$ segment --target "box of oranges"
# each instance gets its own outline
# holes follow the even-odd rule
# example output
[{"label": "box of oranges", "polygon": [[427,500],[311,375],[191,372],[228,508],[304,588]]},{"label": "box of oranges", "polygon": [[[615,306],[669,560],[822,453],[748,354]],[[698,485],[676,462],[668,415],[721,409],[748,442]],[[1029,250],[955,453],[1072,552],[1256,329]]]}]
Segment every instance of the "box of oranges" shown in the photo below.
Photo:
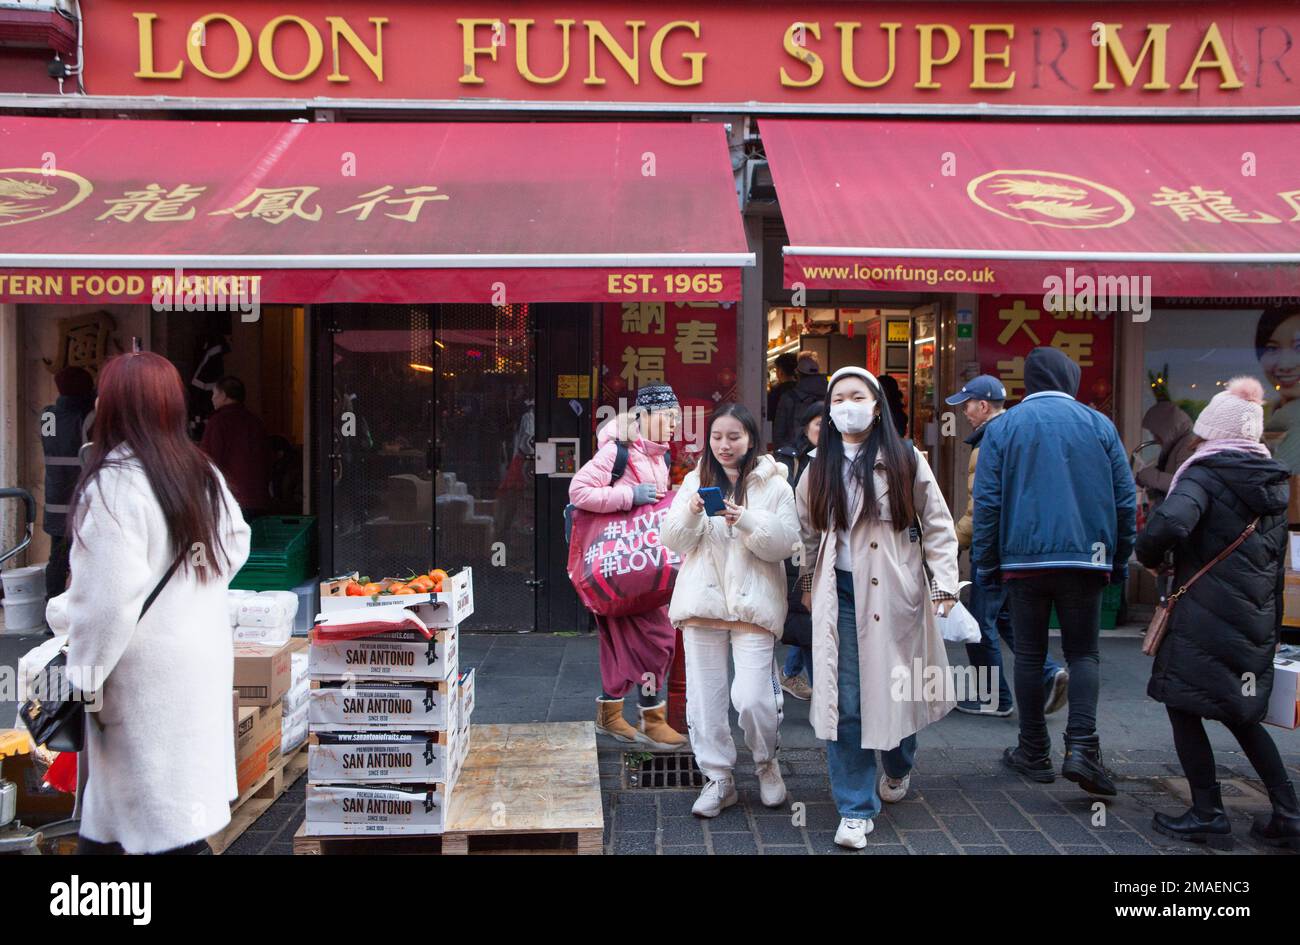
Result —
[{"label": "box of oranges", "polygon": [[456,626],[472,614],[474,609],[472,569],[468,566],[448,571],[440,569],[414,573],[407,578],[388,578],[375,582],[366,582],[355,572],[322,582],[320,586],[321,611],[324,615],[358,608],[409,608],[418,606],[421,619],[430,628],[446,628]]}]

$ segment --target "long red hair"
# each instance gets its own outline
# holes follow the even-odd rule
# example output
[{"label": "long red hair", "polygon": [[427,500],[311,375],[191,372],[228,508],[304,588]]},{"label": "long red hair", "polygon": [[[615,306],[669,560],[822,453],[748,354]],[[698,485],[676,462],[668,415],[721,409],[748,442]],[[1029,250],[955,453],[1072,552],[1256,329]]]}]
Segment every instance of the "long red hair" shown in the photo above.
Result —
[{"label": "long red hair", "polygon": [[74,539],[85,509],[81,508],[86,490],[103,468],[123,465],[126,457],[109,455],[122,446],[141,464],[167,524],[172,556],[185,554],[184,567],[193,568],[189,550],[199,544],[209,567],[194,568],[199,581],[208,581],[227,568],[228,559],[221,541],[221,517],[226,511],[218,472],[188,436],[186,400],[181,377],[171,362],[152,352],[122,354],[107,361],[99,373],[96,409],[88,455],[71,503]]}]

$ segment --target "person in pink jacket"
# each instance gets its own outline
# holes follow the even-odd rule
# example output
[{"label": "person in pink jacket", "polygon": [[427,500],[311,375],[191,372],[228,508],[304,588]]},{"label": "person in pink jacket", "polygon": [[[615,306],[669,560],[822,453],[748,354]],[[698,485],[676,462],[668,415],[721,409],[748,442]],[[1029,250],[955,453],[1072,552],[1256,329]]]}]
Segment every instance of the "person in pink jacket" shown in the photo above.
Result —
[{"label": "person in pink jacket", "polygon": [[[663,606],[646,612],[622,617],[594,615],[598,630],[602,690],[597,707],[596,731],[624,742],[636,742],[660,749],[677,749],[686,745],[686,738],[668,725],[664,692],[675,650],[676,633]],[[670,386],[654,385],[639,389],[632,413],[611,419],[598,430],[596,454],[578,470],[571,482],[569,494],[573,506],[588,512],[609,513],[658,502],[669,489],[668,449],[680,417],[679,404]],[[633,686],[638,687],[639,727],[633,727],[623,716],[624,697]],[[626,468],[617,481],[613,480],[620,441],[627,450]]]}]

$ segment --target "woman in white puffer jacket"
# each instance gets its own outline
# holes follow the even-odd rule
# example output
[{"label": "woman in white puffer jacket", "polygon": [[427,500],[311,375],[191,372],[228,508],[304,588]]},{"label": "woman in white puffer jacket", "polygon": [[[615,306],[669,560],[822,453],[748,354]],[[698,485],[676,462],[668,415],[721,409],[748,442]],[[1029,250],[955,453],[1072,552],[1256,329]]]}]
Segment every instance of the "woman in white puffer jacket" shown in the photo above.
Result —
[{"label": "woman in white puffer jacket", "polygon": [[[697,816],[714,817],[737,800],[734,777],[736,749],[731,733],[728,701],[728,649],[735,663],[735,678],[729,690],[756,767],[762,803],[772,808],[782,805],[787,797],[776,759],[783,700],[774,656],[777,639],[781,636],[787,609],[787,584],[782,562],[791,555],[800,535],[793,493],[782,466],[769,455],[759,455],[757,422],[744,406],[725,403],[712,413],[706,433],[707,446],[696,469],[683,482],[662,527],[661,542],[683,558],[669,608],[669,620],[682,629],[687,675],[687,721],[696,762],[709,780],[692,810]],[[718,486],[726,504],[725,513],[708,517],[698,489]]]}]

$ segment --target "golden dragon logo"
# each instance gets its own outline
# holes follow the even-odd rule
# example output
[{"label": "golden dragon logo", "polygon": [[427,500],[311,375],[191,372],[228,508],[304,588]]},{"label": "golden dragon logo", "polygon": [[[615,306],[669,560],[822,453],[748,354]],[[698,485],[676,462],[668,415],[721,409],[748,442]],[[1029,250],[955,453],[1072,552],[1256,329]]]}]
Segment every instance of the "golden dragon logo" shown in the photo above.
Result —
[{"label": "golden dragon logo", "polygon": [[1063,173],[1038,170],[998,170],[976,177],[967,186],[968,195],[978,205],[1000,216],[1032,224],[1063,228],[1102,228],[1116,226],[1128,220],[1134,213],[1133,204],[1119,191],[1100,183]]},{"label": "golden dragon logo", "polygon": [[65,171],[24,168],[0,169],[0,227],[38,220],[66,211],[84,200],[94,190],[90,182],[78,175]]}]

